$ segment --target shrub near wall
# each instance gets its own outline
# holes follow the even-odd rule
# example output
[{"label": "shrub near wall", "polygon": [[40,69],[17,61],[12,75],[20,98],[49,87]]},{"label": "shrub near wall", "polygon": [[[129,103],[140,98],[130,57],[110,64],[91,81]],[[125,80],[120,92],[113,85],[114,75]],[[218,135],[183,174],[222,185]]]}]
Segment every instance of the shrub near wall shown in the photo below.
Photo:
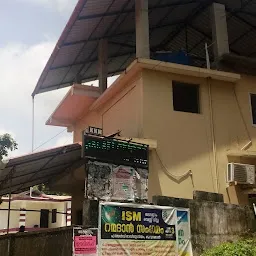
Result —
[{"label": "shrub near wall", "polygon": [[256,239],[250,239],[246,240],[241,240],[237,242],[231,243],[224,243],[221,245],[205,252],[202,256],[256,256]]}]

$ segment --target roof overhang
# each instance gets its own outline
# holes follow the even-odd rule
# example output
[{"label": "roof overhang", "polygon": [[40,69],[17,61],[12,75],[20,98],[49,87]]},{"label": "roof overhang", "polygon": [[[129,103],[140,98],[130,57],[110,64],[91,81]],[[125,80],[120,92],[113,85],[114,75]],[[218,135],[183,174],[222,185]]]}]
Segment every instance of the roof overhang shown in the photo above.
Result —
[{"label": "roof overhang", "polygon": [[[108,40],[108,76],[119,74],[125,70],[128,66],[135,58],[136,44],[135,21],[135,1],[127,0],[79,0],[44,69],[33,92],[33,96],[40,93],[65,87],[72,85],[76,77],[81,78],[83,82],[91,81],[98,79],[98,45],[100,40],[104,38]],[[205,66],[205,42],[212,46],[212,32],[210,28],[210,7],[214,0],[190,0],[152,1],[149,1],[150,44],[151,53],[164,50],[171,51],[177,51],[185,48],[187,53],[194,60],[192,65],[200,67]],[[218,2],[226,5],[230,52],[239,56],[256,57],[256,45],[254,41],[256,34],[256,22],[255,18],[256,6],[253,1],[248,1],[222,0]],[[209,50],[210,61],[213,61],[213,57],[212,50]]]},{"label": "roof overhang", "polygon": [[48,120],[47,119],[46,125],[59,126],[68,127],[72,127],[75,123],[80,118],[88,111],[91,105],[100,95],[99,88],[92,86],[75,84],[71,88],[67,93]]},{"label": "roof overhang", "polygon": [[50,181],[55,180],[62,176],[66,173],[76,169],[83,165],[84,161],[81,156],[81,145],[78,143],[76,143],[39,152],[11,159],[8,162],[4,169],[0,170],[0,196],[5,195],[9,193],[19,193],[26,190],[31,187],[39,184],[46,183]]}]

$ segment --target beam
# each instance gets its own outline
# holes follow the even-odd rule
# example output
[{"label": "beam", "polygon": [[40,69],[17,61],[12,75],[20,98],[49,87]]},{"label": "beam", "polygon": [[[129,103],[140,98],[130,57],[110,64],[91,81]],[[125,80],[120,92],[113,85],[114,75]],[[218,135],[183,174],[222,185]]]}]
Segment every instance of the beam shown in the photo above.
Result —
[{"label": "beam", "polygon": [[102,39],[99,43],[98,54],[98,58],[99,76],[99,85],[100,93],[102,94],[107,88],[108,67],[108,42],[106,39]]},{"label": "beam", "polygon": [[[91,62],[95,62],[98,61],[98,57],[92,59],[88,59],[84,61],[78,62],[71,64],[59,66],[53,67],[48,70],[53,70],[65,68],[69,68],[71,66],[77,66],[81,65],[90,64]],[[129,53],[119,54],[113,55],[108,57],[109,59],[113,58],[122,57],[130,54],[134,52],[127,52]]]},{"label": "beam", "polygon": [[[105,37],[116,23],[118,18],[117,16],[109,25],[108,29],[107,29],[102,38],[99,39],[102,40],[106,39]],[[84,70],[84,66],[83,66],[79,69],[78,73],[79,75],[82,71],[84,72],[80,75],[83,76],[89,70],[92,64],[93,63],[90,63],[87,68],[83,71]],[[128,5],[129,5],[132,0],[127,0],[122,6],[122,10],[125,10]],[[91,39],[91,37],[96,30],[99,25],[103,20],[103,18],[102,17],[100,21],[88,39]],[[95,51],[97,51],[97,47],[99,46],[96,46],[91,52],[90,56],[89,54],[89,59],[90,59]],[[113,0],[111,4],[109,6],[106,12],[111,8],[115,1],[116,0]],[[114,31],[115,32],[118,27],[118,25]],[[78,56],[76,57],[79,57],[79,53]],[[121,24],[120,22],[119,25]],[[84,49],[84,46],[83,47]]]},{"label": "beam", "polygon": [[115,45],[128,48],[136,49],[136,46],[134,45],[129,44],[125,43],[110,41],[109,40],[109,44]]},{"label": "beam", "polygon": [[164,49],[173,41],[176,36],[180,34],[187,25],[192,23],[192,21],[196,18],[198,14],[202,12],[211,4],[212,0],[205,0],[201,2],[200,3],[199,7],[192,10],[190,14],[186,17],[185,21],[173,31],[167,35],[160,45],[157,47],[155,48],[160,49]]},{"label": "beam", "polygon": [[[42,90],[39,91],[38,94],[45,92],[46,92],[69,86],[70,86],[73,81],[70,80],[70,81],[63,83],[59,83],[54,85],[50,85]],[[98,78],[96,73],[95,75],[88,77],[84,79],[83,78],[83,82],[91,81],[93,80],[97,80]],[[109,76],[113,76],[114,75],[119,74],[125,70],[126,69],[119,69],[115,70],[110,73],[109,72]],[[67,86],[61,87],[64,84]],[[129,56],[131,56],[130,54]]]},{"label": "beam", "polygon": [[[83,44],[87,42],[99,41],[101,39],[106,38],[104,39],[109,39],[122,36],[127,36],[132,35],[136,32],[133,30],[127,30],[129,31],[113,34],[107,35],[107,34],[102,37],[92,37],[89,39],[85,40],[81,40],[70,42],[63,43],[60,47],[69,46],[79,44]],[[183,20],[182,20],[169,24],[159,25],[153,26],[149,29],[152,31],[161,28],[175,26],[183,23]]]},{"label": "beam", "polygon": [[[85,20],[99,18],[105,17],[109,17],[119,15],[132,13],[135,11],[134,8],[129,8],[129,9],[117,11],[111,12],[106,12],[97,14],[81,16],[77,19],[80,20]],[[170,4],[161,4],[154,6],[149,7],[148,9],[151,10],[166,8],[172,7],[174,6],[178,6],[190,4],[197,3],[197,1],[195,0],[181,0],[173,2]]]},{"label": "beam", "polygon": [[149,25],[148,4],[148,0],[136,0],[135,8],[136,24],[135,23],[136,29],[136,57],[138,58],[142,58],[149,59],[150,57],[150,53],[149,32]]},{"label": "beam", "polygon": [[216,62],[223,54],[225,54],[229,53],[229,46],[228,33],[227,22],[225,5],[218,3],[213,3],[212,6],[211,11],[211,15],[212,35],[213,46],[214,58]]}]

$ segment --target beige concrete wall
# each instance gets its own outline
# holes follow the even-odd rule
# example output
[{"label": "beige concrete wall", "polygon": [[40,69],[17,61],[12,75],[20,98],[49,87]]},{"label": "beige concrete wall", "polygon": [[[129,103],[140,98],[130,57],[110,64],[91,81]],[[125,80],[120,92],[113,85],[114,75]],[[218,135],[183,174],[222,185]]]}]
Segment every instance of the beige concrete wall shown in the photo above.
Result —
[{"label": "beige concrete wall", "polygon": [[[248,79],[243,79],[239,84],[235,85],[230,83],[214,81],[207,79],[197,79],[190,77],[180,76],[154,71],[143,71],[143,98],[144,106],[143,125],[144,137],[149,138],[156,139],[158,143],[157,151],[150,152],[149,196],[160,195],[177,197],[192,198],[193,190],[198,190],[223,193],[226,202],[243,203],[246,201],[240,193],[238,193],[238,189],[231,189],[227,194],[226,183],[226,166],[228,162],[227,155],[227,150],[239,149],[249,142],[250,137],[254,137],[255,131],[251,124],[250,111],[248,97],[249,86]],[[201,114],[196,114],[173,111],[172,93],[172,80],[200,84],[200,104]],[[240,110],[241,105],[243,109],[243,115],[247,112],[245,126]],[[192,176],[188,175],[182,178],[180,178],[191,170]],[[246,126],[250,126],[251,135],[248,134]]]},{"label": "beige concrete wall", "polygon": [[82,141],[81,140],[82,131],[89,126],[93,126],[103,128],[104,135],[108,135],[117,131],[120,130],[122,131],[122,136],[127,136],[140,137],[142,133],[142,83],[141,78],[142,77],[138,76],[133,78],[129,83],[125,84],[122,91],[115,95],[105,104],[104,104],[96,111],[91,112],[83,118],[76,123],[74,133],[74,142]]}]

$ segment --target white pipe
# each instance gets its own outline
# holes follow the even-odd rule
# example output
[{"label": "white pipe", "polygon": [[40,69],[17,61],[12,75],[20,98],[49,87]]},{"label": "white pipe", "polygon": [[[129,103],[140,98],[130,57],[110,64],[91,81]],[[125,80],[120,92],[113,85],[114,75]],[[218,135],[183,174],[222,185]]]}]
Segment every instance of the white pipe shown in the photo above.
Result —
[{"label": "white pipe", "polygon": [[210,69],[210,60],[209,55],[207,42],[206,41],[205,45],[206,59],[207,69]]},{"label": "white pipe", "polygon": [[215,173],[215,184],[216,188],[215,188],[217,193],[219,193],[219,184],[218,180],[219,178],[217,166],[217,160],[216,143],[215,135],[214,122],[213,113],[212,100],[211,85],[210,78],[207,79],[208,87],[208,91],[209,103],[210,119],[211,125],[210,123],[211,128],[212,146],[213,157],[213,161]]}]

